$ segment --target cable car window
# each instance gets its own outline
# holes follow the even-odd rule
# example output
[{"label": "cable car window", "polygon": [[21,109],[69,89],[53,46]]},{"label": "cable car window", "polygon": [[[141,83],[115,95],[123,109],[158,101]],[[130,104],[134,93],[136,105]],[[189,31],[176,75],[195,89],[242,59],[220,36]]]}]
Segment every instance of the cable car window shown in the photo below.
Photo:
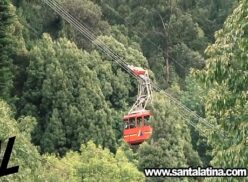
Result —
[{"label": "cable car window", "polygon": [[129,127],[129,123],[128,119],[124,119],[124,126],[123,124],[124,129],[128,129]]},{"label": "cable car window", "polygon": [[149,125],[151,121],[151,120],[150,116],[145,116],[144,119],[144,125]]},{"label": "cable car window", "polygon": [[124,125],[124,128],[127,129],[129,128],[129,123],[126,121]]},{"label": "cable car window", "polygon": [[130,128],[135,128],[135,118],[130,118],[129,120]]},{"label": "cable car window", "polygon": [[137,120],[137,126],[140,126],[141,128],[142,124],[142,117],[138,117]]}]

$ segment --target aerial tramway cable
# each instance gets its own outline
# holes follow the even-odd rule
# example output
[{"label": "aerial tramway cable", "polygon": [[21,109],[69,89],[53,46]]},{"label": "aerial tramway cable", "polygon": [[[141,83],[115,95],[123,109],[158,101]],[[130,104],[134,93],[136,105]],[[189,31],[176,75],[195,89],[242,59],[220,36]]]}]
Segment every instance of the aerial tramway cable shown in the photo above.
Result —
[{"label": "aerial tramway cable", "polygon": [[[64,20],[70,24],[75,28],[95,45],[97,48],[108,56],[127,72],[134,77],[139,80],[141,78],[133,73],[131,69],[129,68],[127,63],[118,55],[113,52],[105,43],[98,39],[97,38],[88,28],[77,19],[75,18],[69,13],[55,0],[41,0],[61,16]],[[159,88],[155,83],[151,83],[153,89],[159,92],[163,92],[164,95],[180,109],[180,114],[188,123],[199,131],[202,130],[195,125],[190,119],[186,119],[192,117],[197,120],[204,125],[209,129],[210,128],[215,130],[217,128],[212,124],[210,123],[205,119],[200,116],[196,113],[192,111],[191,110],[169,94],[164,90]],[[219,131],[219,135],[225,136],[223,131]]]}]

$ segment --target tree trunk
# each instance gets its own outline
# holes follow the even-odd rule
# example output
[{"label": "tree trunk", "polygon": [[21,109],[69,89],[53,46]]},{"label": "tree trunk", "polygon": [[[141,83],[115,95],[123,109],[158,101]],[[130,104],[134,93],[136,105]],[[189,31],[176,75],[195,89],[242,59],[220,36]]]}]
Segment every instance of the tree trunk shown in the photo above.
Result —
[{"label": "tree trunk", "polygon": [[[166,45],[164,54],[165,66],[165,74],[166,78],[165,79],[166,83],[166,87],[169,87],[170,76],[170,72],[169,57],[169,50],[170,44],[169,46],[170,34],[170,18],[167,27],[164,21],[163,20],[162,16],[159,13],[159,16],[161,20],[163,27],[166,39]],[[170,16],[171,18],[172,10],[172,4],[171,0],[169,1],[170,11]]]},{"label": "tree trunk", "polygon": [[166,73],[166,82],[167,86],[169,86],[170,74],[170,70],[169,59],[168,46],[165,50],[165,54],[166,66],[166,71],[165,69]]}]

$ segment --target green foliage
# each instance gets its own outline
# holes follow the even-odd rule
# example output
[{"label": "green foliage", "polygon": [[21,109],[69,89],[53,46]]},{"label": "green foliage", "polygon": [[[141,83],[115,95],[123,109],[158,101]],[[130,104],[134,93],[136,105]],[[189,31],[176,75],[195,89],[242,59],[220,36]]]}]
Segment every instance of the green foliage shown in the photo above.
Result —
[{"label": "green foliage", "polygon": [[[8,139],[8,138],[12,136],[16,136],[16,140],[13,154],[11,157],[11,164],[8,165],[15,165],[26,166],[20,172],[18,175],[13,175],[12,177],[8,178],[3,178],[4,181],[10,181],[15,179],[17,180],[25,179],[29,178],[27,176],[37,172],[36,170],[40,165],[39,160],[37,163],[34,161],[38,160],[34,158],[38,157],[39,155],[35,147],[31,145],[30,141],[28,141],[22,133],[18,130],[18,126],[16,121],[15,121],[11,115],[11,111],[9,107],[6,103],[1,100],[0,103],[0,140],[4,141]],[[29,118],[24,118],[21,120],[28,122]],[[34,162],[29,162],[32,161]]]},{"label": "green foliage", "polygon": [[[90,30],[95,32],[93,33],[96,35],[105,34],[109,34],[110,30],[110,27],[107,21],[103,21],[102,18],[102,12],[100,7],[96,4],[89,0],[62,0],[62,5],[65,9],[69,11],[71,15],[72,15],[82,22],[86,27],[90,27]],[[63,22],[61,31],[59,33],[60,35],[67,36],[68,38],[76,43],[78,47],[83,48],[88,50],[92,48],[92,46],[89,42],[89,40],[85,40],[83,36],[76,30],[75,30],[70,26]]]},{"label": "green foliage", "polygon": [[[190,76],[186,78],[186,86],[185,91],[184,91],[180,94],[180,98],[182,102],[183,103],[189,108],[194,111],[196,111],[198,115],[205,117],[205,109],[204,104],[206,100],[207,90],[207,88],[203,86],[205,85],[199,83],[191,74]],[[198,151],[199,155],[200,156],[204,166],[209,166],[210,164],[209,163],[211,159],[211,155],[209,155],[211,148],[207,143],[207,137],[203,137],[200,133],[193,128],[191,128],[191,132],[192,142],[193,147]],[[198,120],[194,122],[197,124]]]},{"label": "green foliage", "polygon": [[62,160],[62,162],[69,165],[74,171],[74,175],[77,176],[78,181],[107,181],[119,181],[117,182],[132,181],[134,182],[139,181],[144,181],[144,177],[142,173],[138,171],[136,167],[131,163],[128,160],[124,152],[120,149],[117,150],[116,155],[114,155],[107,149],[102,149],[101,147],[97,147],[93,142],[89,142],[85,145],[81,145],[80,153],[74,152],[69,152]]},{"label": "green foliage", "polygon": [[[159,84],[163,87],[168,87],[168,84],[165,82],[166,78],[166,59],[169,58],[170,74],[170,85],[174,82],[178,82],[177,76],[179,76],[180,85],[184,85],[185,76],[188,75],[190,68],[202,68],[204,63],[203,52],[209,42],[212,41],[212,35],[222,24],[225,18],[232,8],[235,1],[229,1],[225,4],[222,0],[214,1],[210,0],[206,1],[198,1],[186,0],[172,1],[168,0],[164,1],[129,1],[123,0],[121,1],[96,1],[102,8],[104,14],[112,25],[117,26],[124,26],[125,28],[118,29],[124,34],[128,34],[128,36],[131,40],[139,43],[143,53],[149,61],[149,65],[154,73]],[[201,19],[197,17],[202,16]]]},{"label": "green foliage", "polygon": [[[248,27],[246,22],[248,13],[248,1],[243,0],[230,17],[226,21],[223,28],[216,33],[216,39],[215,43],[207,48],[206,52],[209,57],[207,61],[206,70],[196,73],[199,78],[209,87],[206,103],[206,112],[208,117],[214,124],[218,125],[218,130],[222,130],[226,132],[226,138],[222,138],[215,136],[217,131],[209,133],[210,143],[213,148],[213,159],[210,163],[215,166],[228,167],[247,167],[248,163],[247,156],[247,145],[245,142],[247,135],[247,121],[248,115],[247,111],[248,105],[247,89],[248,89],[247,75],[248,65],[246,52],[248,43],[247,34]],[[238,179],[231,178],[229,179],[216,179],[216,181],[238,181]]]},{"label": "green foliage", "polygon": [[18,19],[24,27],[23,33],[23,37],[28,45],[33,39],[36,39],[41,38],[43,32],[48,32],[53,36],[58,36],[58,30],[60,30],[61,23],[60,20],[52,10],[48,8],[45,4],[39,1],[35,0],[12,0],[14,5],[17,7],[17,11]]},{"label": "green foliage", "polygon": [[2,182],[14,181],[25,181],[30,182],[35,181],[40,182],[45,181],[52,182],[58,180],[62,182],[71,181],[75,182],[84,181],[134,181],[132,182],[140,181],[144,181],[144,177],[142,173],[138,171],[135,165],[130,162],[122,149],[118,149],[115,156],[108,149],[104,149],[100,146],[98,147],[91,141],[86,144],[81,146],[80,152],[68,152],[65,157],[60,159],[53,155],[48,155],[48,154],[41,156],[38,152],[37,148],[32,145],[30,141],[30,132],[36,123],[35,119],[29,116],[21,118],[17,121],[13,119],[11,110],[5,102],[0,101],[0,140],[5,140],[12,136],[16,136],[16,142],[15,142],[9,166],[14,166],[19,165],[20,169],[18,173],[0,178]]},{"label": "green foliage", "polygon": [[[123,122],[122,119],[124,112],[122,111],[127,111],[131,104],[133,104],[135,101],[137,93],[137,83],[135,79],[129,75],[125,73],[123,69],[106,55],[104,53],[100,52],[93,51],[91,54],[92,58],[89,64],[90,68],[96,71],[98,79],[99,79],[102,92],[108,105],[108,107],[112,109],[112,117],[114,121],[114,125],[113,126],[116,133],[116,138],[119,139],[122,137]],[[128,47],[129,43],[128,38],[125,36],[119,35],[119,39],[121,36],[121,42],[117,41],[115,38],[107,36],[100,36],[94,41],[102,41],[117,54],[121,57],[124,58],[127,63],[131,65],[141,66],[148,69],[148,63],[145,57],[138,51],[136,46],[132,47]],[[152,79],[154,77],[152,71],[150,75]]]},{"label": "green foliage", "polygon": [[[90,65],[91,68],[96,71],[101,84],[101,87],[107,101],[111,103],[111,107],[115,107],[115,110],[122,109],[126,109],[128,103],[133,103],[137,92],[136,80],[127,74],[122,71],[124,71],[118,64],[113,62],[107,55],[101,52],[98,54],[93,52],[94,58]],[[103,42],[120,57],[124,58],[127,63],[131,65],[141,66],[148,69],[148,64],[146,58],[136,49],[127,46],[127,45],[123,44],[112,37],[106,36],[100,36],[94,41],[101,41]]]},{"label": "green foliage", "polygon": [[[112,37],[103,36],[99,36],[97,40],[95,41],[101,41],[105,43],[112,51],[122,58],[124,58],[126,62],[127,63],[131,65],[141,66],[142,67],[146,69],[148,69],[148,64],[146,59],[141,52],[140,53],[137,49],[130,47],[126,47],[129,45],[125,45],[119,42],[115,39]],[[105,53],[104,56],[106,56]]]},{"label": "green foliage", "polygon": [[[63,158],[59,159],[55,156],[48,155],[44,157],[53,164],[54,168],[50,168],[50,171],[47,171],[47,175],[52,177],[49,179],[52,181],[56,180],[56,174],[62,175],[62,180],[66,180],[78,182],[83,181],[107,181],[114,181],[119,182],[130,181],[135,182],[144,181],[144,177],[142,173],[130,162],[128,160],[125,154],[122,149],[118,149],[115,155],[108,150],[109,149],[104,149],[100,146],[97,147],[91,140],[86,144],[81,146],[80,152],[75,152],[71,151],[66,154]],[[49,166],[45,166],[45,167],[49,169]],[[53,178],[53,174],[55,174]]]},{"label": "green foliage", "polygon": [[214,41],[214,32],[218,30],[222,27],[223,23],[228,15],[233,11],[234,5],[236,5],[238,1],[236,0],[197,0],[199,1],[195,1],[195,6],[198,8],[193,8],[190,10],[192,13],[193,17],[197,23],[198,23],[205,33],[207,39],[212,42]]},{"label": "green foliage", "polygon": [[12,34],[14,33],[15,29],[15,27],[11,24],[14,24],[16,20],[15,15],[15,8],[10,3],[10,1],[6,0],[4,0],[0,2],[0,18],[1,22],[0,27],[0,98],[4,98],[9,100],[11,96],[11,92],[13,88],[13,77],[14,79],[13,70],[13,60],[12,60],[14,52],[14,47],[13,49],[15,38]]},{"label": "green foliage", "polygon": [[107,107],[96,72],[90,69],[87,65],[92,59],[88,53],[80,50],[72,43],[65,39],[61,39],[57,41],[53,42],[49,35],[45,34],[43,39],[37,42],[36,46],[30,51],[30,64],[27,70],[27,80],[25,84],[24,94],[22,100],[22,105],[20,113],[27,114],[37,117],[38,123],[34,137],[34,142],[40,145],[43,152],[52,152],[56,151],[62,154],[68,149],[79,149],[80,143],[84,143],[91,139],[97,143],[114,150],[115,148],[115,136],[112,127],[113,121],[111,117],[111,110]]},{"label": "green foliage", "polygon": [[[16,136],[16,140],[14,145],[12,154],[10,160],[9,166],[19,166],[19,172],[13,175],[5,176],[6,177],[1,177],[1,181],[5,182],[16,181],[25,181],[30,182],[35,181],[39,182],[46,181],[54,181],[51,179],[60,179],[60,181],[66,181],[66,179],[70,179],[65,173],[63,176],[61,171],[56,173],[49,174],[48,171],[52,169],[55,171],[57,166],[54,169],[53,163],[39,154],[37,148],[31,144],[30,139],[30,132],[32,128],[36,123],[35,118],[29,117],[23,117],[16,121],[13,117],[13,114],[9,107],[6,103],[1,100],[0,103],[0,140],[3,141],[7,140],[9,137]],[[3,149],[5,149],[6,145],[2,145]],[[66,170],[69,171],[69,169]]]},{"label": "green foliage", "polygon": [[26,57],[27,51],[25,46],[25,42],[23,38],[23,27],[19,21],[18,17],[16,14],[16,9],[9,1],[5,0],[0,2],[0,6],[1,10],[0,15],[1,22],[0,27],[0,82],[0,97],[8,102],[14,108],[17,103],[22,90],[23,82],[25,75],[25,65],[27,64]]},{"label": "green foliage", "polygon": [[[0,100],[0,140],[6,139],[12,135],[18,135],[11,164],[18,164],[23,167],[18,174],[0,179],[6,181],[136,181],[145,181],[144,176],[138,171],[136,165],[141,170],[145,167],[179,167],[209,165],[208,150],[212,151],[213,159],[211,165],[224,167],[247,166],[247,151],[244,144],[247,134],[247,80],[247,58],[245,53],[247,48],[246,31],[247,2],[243,0],[240,6],[226,22],[224,28],[216,34],[217,42],[207,49],[208,58],[206,70],[198,74],[208,88],[206,88],[196,82],[194,78],[187,78],[190,68],[202,68],[205,63],[203,51],[212,40],[214,32],[221,27],[224,20],[231,10],[236,1],[228,0],[181,0],[173,1],[99,0],[61,0],[63,7],[88,27],[98,36],[95,41],[102,41],[129,64],[142,67],[149,70],[151,78],[164,88],[170,86],[169,90],[173,96],[178,97],[189,107],[202,115],[206,115],[209,121],[218,124],[217,129],[228,131],[232,137],[227,142],[217,137],[214,131],[203,137],[191,129],[180,115],[178,109],[174,107],[159,93],[155,94],[154,105],[150,107],[156,118],[152,140],[142,145],[136,154],[126,145],[122,145],[123,116],[136,98],[137,90],[137,81],[127,74],[107,56],[96,48],[43,3],[36,0],[12,0],[17,9],[7,0],[2,0],[0,4],[0,83],[0,96],[16,107],[12,112],[5,103]],[[146,181],[191,181],[196,179],[163,178],[153,178]],[[167,74],[166,59],[169,63],[169,83],[166,78]],[[37,152],[54,154],[41,155]],[[66,156],[58,159],[57,154]],[[30,141],[39,146],[35,148]],[[208,136],[210,146],[206,144]],[[186,90],[181,92],[180,87]]]},{"label": "green foliage", "polygon": [[[129,103],[134,101],[137,92],[135,88],[135,82],[114,63],[111,63],[107,57],[94,51],[90,54],[79,50],[76,46],[65,39],[61,39],[53,42],[48,35],[44,35],[43,40],[37,42],[35,47],[30,51],[30,64],[27,69],[27,80],[25,83],[24,93],[20,103],[19,113],[24,114],[28,114],[37,117],[38,121],[38,126],[33,137],[35,143],[41,146],[42,152],[51,152],[56,151],[63,155],[67,149],[73,149],[78,150],[81,143],[86,143],[90,138],[97,143],[109,148],[113,151],[116,149],[116,139],[121,137],[122,123],[121,119],[122,115],[118,111],[122,109],[126,110]],[[147,66],[147,62],[143,55],[138,51],[132,48],[128,48],[111,37],[99,37],[99,40],[106,42],[107,45],[113,48],[131,64],[144,66]]]}]

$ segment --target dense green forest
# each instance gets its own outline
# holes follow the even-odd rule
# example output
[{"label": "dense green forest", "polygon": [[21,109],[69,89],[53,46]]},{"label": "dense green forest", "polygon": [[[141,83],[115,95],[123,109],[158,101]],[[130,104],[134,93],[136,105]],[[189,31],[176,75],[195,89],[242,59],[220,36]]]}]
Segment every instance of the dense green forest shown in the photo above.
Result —
[{"label": "dense green forest", "polygon": [[[131,149],[122,139],[123,123],[122,119],[135,101],[137,93],[137,81],[122,69],[45,4],[39,0],[0,0],[0,140],[5,141],[12,136],[17,136],[9,166],[19,164],[20,169],[17,174],[1,177],[0,181],[131,181],[219,181],[223,182],[248,181],[246,178],[145,178],[143,168],[160,168],[209,166],[227,168],[248,168],[248,162],[248,4],[248,0],[142,0],[59,0],[63,7],[95,33],[97,39],[103,42],[130,64],[148,69],[152,79],[163,89],[193,111],[198,114],[214,127],[207,129],[190,116],[186,118],[180,114],[181,110],[160,92],[153,92],[153,102],[148,107],[153,113],[156,121],[152,123],[154,130],[152,138],[135,149]],[[189,120],[197,124],[196,129],[189,124]],[[219,135],[223,131],[224,135]]]}]

